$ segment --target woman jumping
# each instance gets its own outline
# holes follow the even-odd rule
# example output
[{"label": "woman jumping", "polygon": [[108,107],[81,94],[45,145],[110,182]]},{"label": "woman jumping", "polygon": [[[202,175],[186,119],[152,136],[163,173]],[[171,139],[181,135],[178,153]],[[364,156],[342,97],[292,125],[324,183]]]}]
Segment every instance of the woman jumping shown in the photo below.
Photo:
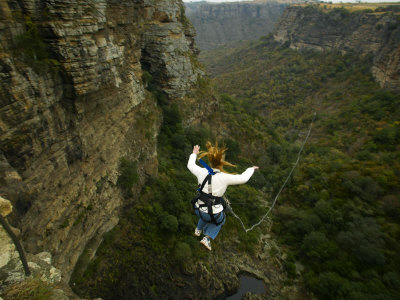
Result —
[{"label": "woman jumping", "polygon": [[[199,219],[195,232],[195,236],[200,236],[203,231],[205,237],[200,241],[207,249],[211,250],[211,243],[210,239],[215,239],[225,221],[226,216],[224,210],[226,205],[222,197],[229,185],[245,184],[248,181],[258,167],[256,166],[251,167],[241,174],[236,175],[227,173],[223,168],[225,166],[235,166],[224,160],[227,148],[223,147],[219,148],[217,142],[214,147],[210,142],[206,142],[207,152],[203,151],[200,154],[200,146],[195,145],[189,159],[187,166],[191,173],[197,177],[199,188],[199,195],[192,201],[195,212]],[[204,155],[208,157],[211,168],[206,165],[201,159]],[[196,163],[196,158],[199,153],[199,157],[200,161],[205,168],[200,167]]]}]

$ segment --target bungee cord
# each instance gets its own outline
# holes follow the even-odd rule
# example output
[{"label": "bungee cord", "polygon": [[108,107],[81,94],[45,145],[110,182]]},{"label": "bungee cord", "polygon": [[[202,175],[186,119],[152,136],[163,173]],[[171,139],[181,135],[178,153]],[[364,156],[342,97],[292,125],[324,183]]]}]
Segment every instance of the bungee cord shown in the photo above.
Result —
[{"label": "bungee cord", "polygon": [[[246,233],[252,230],[256,227],[260,225],[268,216],[274,207],[280,195],[280,194],[286,185],[293,172],[297,166],[299,162],[303,149],[310,135],[313,124],[316,117],[316,112],[314,112],[314,115],[310,125],[306,136],[298,153],[297,158],[292,168],[277,194],[274,199],[272,204],[269,208],[265,215],[260,219],[260,221],[253,225],[249,228],[246,228],[243,222],[239,216],[234,212],[232,207],[230,211],[235,218],[238,219]],[[225,200],[228,204],[229,202],[228,197],[224,196],[223,196]]]}]

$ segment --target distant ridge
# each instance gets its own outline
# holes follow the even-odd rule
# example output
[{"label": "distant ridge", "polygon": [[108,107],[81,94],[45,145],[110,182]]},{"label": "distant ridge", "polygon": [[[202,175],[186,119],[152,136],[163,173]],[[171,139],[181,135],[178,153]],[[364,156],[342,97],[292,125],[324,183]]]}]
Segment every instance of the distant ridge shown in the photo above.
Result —
[{"label": "distant ridge", "polygon": [[250,1],[222,3],[198,2],[193,2],[185,3],[186,9],[186,14],[193,24],[196,30],[196,44],[202,50],[210,50],[220,45],[242,40],[252,40],[257,39],[261,36],[266,35],[272,32],[276,23],[286,7],[290,4],[297,3],[302,3],[305,1],[287,0],[274,0],[272,1],[258,0],[256,1]]},{"label": "distant ridge", "polygon": [[386,5],[382,3],[374,4],[357,4],[317,5],[295,5],[286,9],[276,26],[274,34],[274,39],[289,46],[294,49],[310,49],[324,51],[338,51],[342,53],[353,52],[363,56],[370,55],[373,62],[371,71],[375,79],[382,87],[399,90],[400,82],[400,64],[399,60],[400,34],[400,5]]}]

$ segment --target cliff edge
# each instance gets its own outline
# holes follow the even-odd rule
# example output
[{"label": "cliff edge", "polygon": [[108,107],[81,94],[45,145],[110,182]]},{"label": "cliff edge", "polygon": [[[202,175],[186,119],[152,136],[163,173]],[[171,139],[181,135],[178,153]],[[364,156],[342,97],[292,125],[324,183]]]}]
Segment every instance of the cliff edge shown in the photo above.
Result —
[{"label": "cliff edge", "polygon": [[[126,1],[101,0],[11,1],[0,3],[0,175],[2,182],[0,194],[11,201],[16,210],[8,219],[22,231],[21,236],[28,253],[51,252],[54,265],[61,270],[64,282],[68,280],[81,252],[86,248],[95,253],[103,234],[116,225],[122,208],[135,198],[146,179],[157,174],[157,158],[156,143],[161,115],[155,97],[145,89],[147,83],[142,80],[144,74],[150,74],[168,101],[179,101],[195,86],[202,71],[193,64],[194,48],[194,30],[184,17],[183,3],[179,0],[159,1],[152,0]],[[136,180],[133,185],[131,197],[126,197],[118,185],[123,160],[131,166],[131,174]]]},{"label": "cliff edge", "polygon": [[274,39],[280,42],[288,43],[292,49],[308,49],[338,51],[345,53],[350,51],[363,55],[371,55],[373,61],[372,74],[382,87],[394,89],[399,89],[400,85],[400,12],[387,8],[350,11],[344,8],[327,9],[320,5],[310,5],[306,6],[292,6],[287,8],[283,14],[275,29]]}]

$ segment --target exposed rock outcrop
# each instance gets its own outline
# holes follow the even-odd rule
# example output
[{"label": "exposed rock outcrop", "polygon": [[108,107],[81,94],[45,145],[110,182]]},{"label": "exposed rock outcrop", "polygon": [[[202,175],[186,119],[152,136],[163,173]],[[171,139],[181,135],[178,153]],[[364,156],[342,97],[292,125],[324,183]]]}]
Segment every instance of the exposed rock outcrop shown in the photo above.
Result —
[{"label": "exposed rock outcrop", "polygon": [[4,217],[8,215],[12,212],[12,207],[11,202],[7,200],[0,196],[0,214]]},{"label": "exposed rock outcrop", "polygon": [[373,59],[372,73],[375,78],[383,87],[399,89],[400,85],[400,13],[392,12],[384,12],[360,11],[350,12],[342,8],[330,10],[323,10],[322,7],[312,6],[293,6],[286,9],[276,27],[274,34],[275,40],[285,43],[289,43],[291,48],[300,49],[307,49],[339,51],[343,53],[351,51],[363,55],[372,55]]},{"label": "exposed rock outcrop", "polygon": [[[19,256],[14,244],[4,228],[0,225],[0,270],[9,263],[12,259],[18,259]],[[0,196],[0,216],[5,217],[12,212],[12,207],[11,202],[7,200]],[[22,263],[21,266],[22,269]]]},{"label": "exposed rock outcrop", "polygon": [[183,4],[177,5],[175,0],[158,2],[157,7],[147,7],[147,13],[153,14],[154,21],[145,25],[145,29],[143,33],[142,58],[141,60],[143,65],[153,76],[155,80],[160,83],[167,95],[174,99],[184,96],[197,81],[199,75],[204,75],[204,72],[192,65],[192,60],[196,52],[194,45],[194,39],[195,33],[192,24],[188,22],[184,14]]},{"label": "exposed rock outcrop", "polygon": [[116,1],[112,0],[88,1],[79,0],[31,1],[11,1],[0,4],[0,177],[2,181],[0,192],[14,203],[15,213],[9,217],[13,224],[21,229],[25,248],[32,253],[47,251],[52,253],[54,265],[62,271],[62,278],[67,281],[80,255],[88,243],[94,251],[101,241],[102,235],[116,225],[122,208],[127,202],[117,184],[119,173],[119,162],[122,157],[136,162],[139,180],[133,187],[133,201],[147,177],[157,174],[156,139],[160,122],[160,115],[154,97],[146,90],[141,78],[144,70],[150,72],[171,102],[184,96],[196,83],[203,72],[193,65],[193,31],[188,24],[182,23],[182,3],[178,0],[159,1],[149,0]]},{"label": "exposed rock outcrop", "polygon": [[[20,256],[12,239],[4,228],[0,225],[0,294],[2,294],[6,291],[13,285],[15,290],[19,288],[15,287],[19,284],[23,284],[24,280],[36,278],[49,286],[54,286],[61,282],[61,271],[53,266],[51,254],[47,252],[41,252],[36,255],[28,254],[27,257],[28,265],[32,275],[28,278],[25,273],[23,265]],[[0,214],[4,217],[8,216],[12,210],[11,202],[0,196]],[[51,292],[55,298],[52,299],[71,299],[62,289],[56,288],[52,288]],[[19,235],[18,229],[14,228],[9,228],[12,230]],[[73,294],[68,288],[67,290],[69,295]]]},{"label": "exposed rock outcrop", "polygon": [[174,277],[174,284],[178,287],[185,286],[185,290],[177,289],[177,298],[190,299],[223,299],[236,293],[240,287],[240,275],[245,274],[263,281],[267,292],[263,295],[259,295],[257,299],[287,299],[296,298],[298,293],[292,289],[289,297],[282,289],[282,283],[285,278],[281,265],[284,259],[272,256],[268,252],[271,248],[270,239],[263,235],[260,242],[261,248],[257,251],[260,255],[239,255],[234,251],[230,251],[228,246],[223,251],[217,255],[210,256],[206,262],[200,262],[186,267],[183,276],[178,276]]}]

